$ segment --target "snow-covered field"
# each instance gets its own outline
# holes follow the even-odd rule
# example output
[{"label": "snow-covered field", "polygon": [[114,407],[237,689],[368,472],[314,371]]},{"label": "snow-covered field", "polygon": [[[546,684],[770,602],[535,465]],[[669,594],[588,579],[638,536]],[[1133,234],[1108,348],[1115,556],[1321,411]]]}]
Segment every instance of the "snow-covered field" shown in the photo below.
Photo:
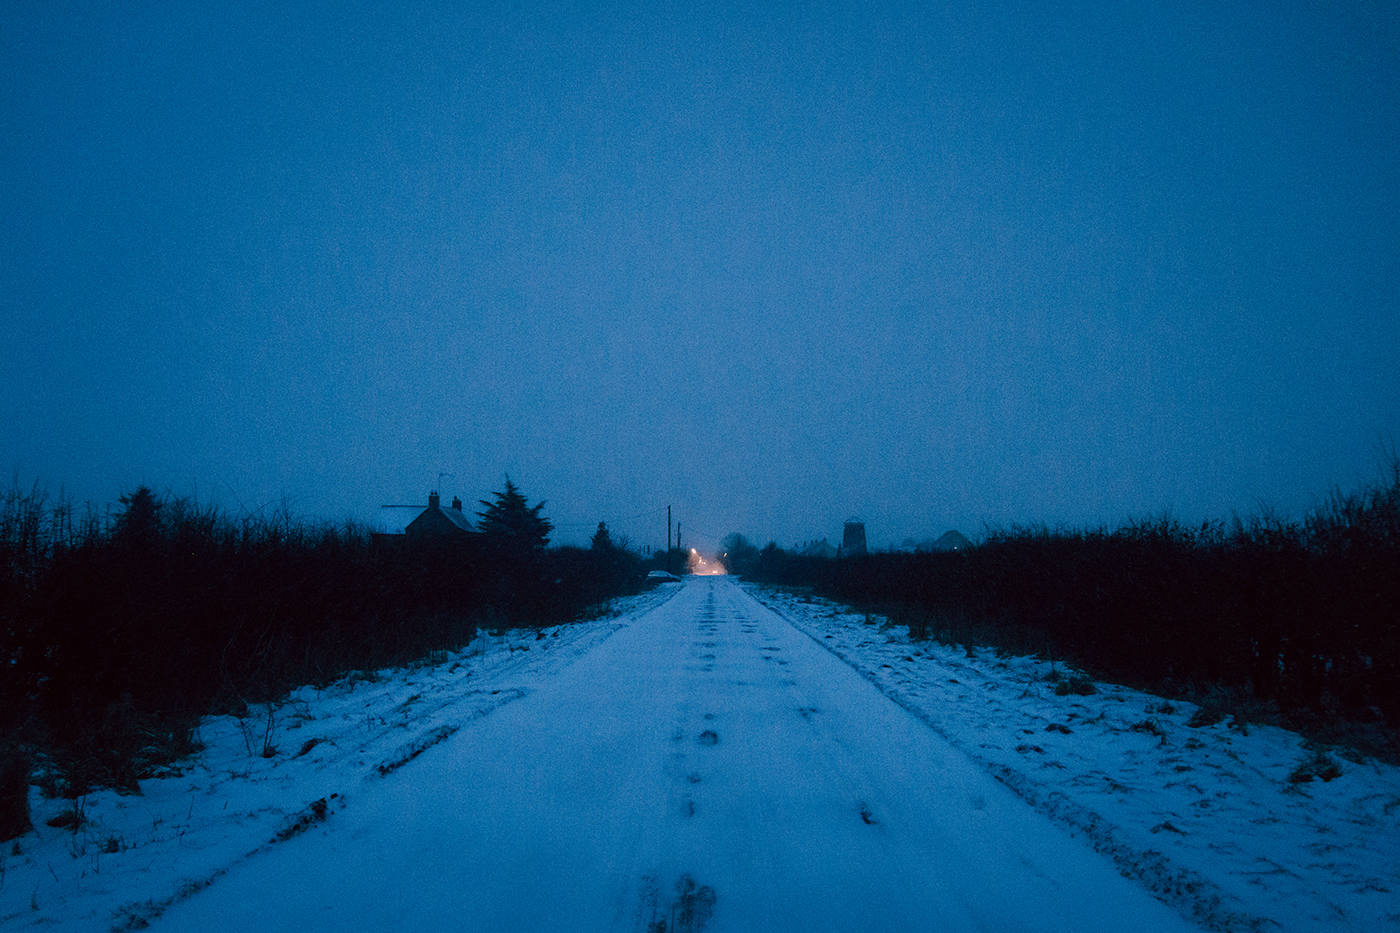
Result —
[{"label": "snow-covered field", "polygon": [[[1186,727],[1194,708],[1103,684],[1093,696],[1056,696],[1046,663],[909,643],[905,632],[821,601],[740,585],[726,578],[691,578],[620,605],[618,616],[535,633],[487,636],[436,663],[298,693],[250,719],[209,718],[200,731],[206,750],[175,776],[142,782],[142,796],[90,795],[78,831],[43,825],[71,804],[33,795],[36,830],[0,852],[0,929],[161,929],[620,929],[900,929],[1178,929],[1183,915],[1214,929],[1376,930],[1400,927],[1400,781],[1396,768],[1332,758],[1341,776],[1297,784],[1288,778],[1311,755],[1294,735],[1273,728]],[[760,609],[747,590],[792,624]]]}]

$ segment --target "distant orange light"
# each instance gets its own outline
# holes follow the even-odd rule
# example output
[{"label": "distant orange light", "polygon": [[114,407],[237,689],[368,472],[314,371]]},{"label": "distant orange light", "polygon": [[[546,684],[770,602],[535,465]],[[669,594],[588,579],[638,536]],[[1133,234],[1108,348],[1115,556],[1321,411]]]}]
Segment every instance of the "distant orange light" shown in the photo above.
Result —
[{"label": "distant orange light", "polygon": [[704,559],[696,549],[692,548],[687,560],[688,569],[692,575],[724,575],[728,573],[721,562]]}]

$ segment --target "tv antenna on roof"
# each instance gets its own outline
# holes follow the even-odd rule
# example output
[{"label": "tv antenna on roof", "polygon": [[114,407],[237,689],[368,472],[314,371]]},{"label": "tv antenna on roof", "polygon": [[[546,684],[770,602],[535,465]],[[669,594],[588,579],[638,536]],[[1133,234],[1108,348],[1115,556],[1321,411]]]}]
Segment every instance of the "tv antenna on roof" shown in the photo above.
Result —
[{"label": "tv antenna on roof", "polygon": [[[413,508],[422,509],[428,507],[421,504],[406,505],[400,504],[383,504],[380,508]],[[438,485],[437,490],[441,490],[441,482],[444,477],[450,477],[455,478],[455,474],[446,472],[439,472],[437,476]]]}]

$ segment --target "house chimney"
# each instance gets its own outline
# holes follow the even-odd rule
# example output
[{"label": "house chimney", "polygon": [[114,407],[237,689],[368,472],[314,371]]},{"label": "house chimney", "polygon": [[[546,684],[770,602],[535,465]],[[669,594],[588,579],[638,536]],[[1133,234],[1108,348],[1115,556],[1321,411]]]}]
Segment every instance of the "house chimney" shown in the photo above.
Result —
[{"label": "house chimney", "polygon": [[462,508],[462,503],[459,497],[454,497],[452,508],[455,510],[460,512]]},{"label": "house chimney", "polygon": [[440,499],[439,494],[435,491],[431,491],[429,495],[428,508],[431,509],[438,509],[440,506]]}]

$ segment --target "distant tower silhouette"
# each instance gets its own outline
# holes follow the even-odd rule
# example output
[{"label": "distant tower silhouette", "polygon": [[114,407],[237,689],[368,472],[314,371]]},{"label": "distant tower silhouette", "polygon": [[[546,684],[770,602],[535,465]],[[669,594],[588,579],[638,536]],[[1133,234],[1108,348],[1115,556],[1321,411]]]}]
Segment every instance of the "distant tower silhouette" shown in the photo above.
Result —
[{"label": "distant tower silhouette", "polygon": [[849,519],[844,523],[843,542],[840,550],[841,556],[850,556],[867,553],[867,546],[864,521],[854,517]]}]

